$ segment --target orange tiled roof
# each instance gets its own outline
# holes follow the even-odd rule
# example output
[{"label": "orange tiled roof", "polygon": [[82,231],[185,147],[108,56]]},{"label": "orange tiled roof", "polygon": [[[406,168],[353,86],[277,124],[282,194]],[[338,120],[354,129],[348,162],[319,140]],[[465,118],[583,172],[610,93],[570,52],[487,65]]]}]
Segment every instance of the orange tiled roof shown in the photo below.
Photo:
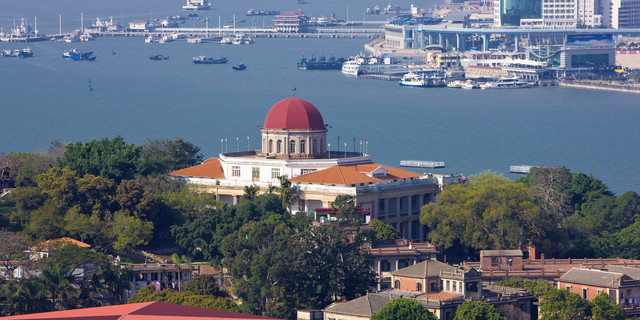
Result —
[{"label": "orange tiled roof", "polygon": [[225,176],[218,158],[210,158],[201,164],[183,169],[174,171],[168,174],[174,176],[193,177],[200,177],[209,178],[224,179]]},{"label": "orange tiled roof", "polygon": [[448,300],[460,297],[462,296],[461,294],[445,292],[438,292],[440,293],[435,293],[425,296],[425,298],[432,300]]},{"label": "orange tiled roof", "polygon": [[[368,163],[364,164],[340,165],[331,167],[323,170],[317,171],[304,175],[289,179],[292,182],[326,184],[347,185],[374,182],[385,181],[397,179],[419,177],[420,174],[396,168],[375,163]],[[385,176],[371,177],[366,174],[380,168],[388,170]]]},{"label": "orange tiled roof", "polygon": [[33,250],[48,250],[51,245],[56,244],[64,245],[68,244],[72,244],[78,246],[78,247],[87,248],[91,247],[92,246],[88,244],[68,237],[62,237],[64,238],[48,240],[30,248]]}]

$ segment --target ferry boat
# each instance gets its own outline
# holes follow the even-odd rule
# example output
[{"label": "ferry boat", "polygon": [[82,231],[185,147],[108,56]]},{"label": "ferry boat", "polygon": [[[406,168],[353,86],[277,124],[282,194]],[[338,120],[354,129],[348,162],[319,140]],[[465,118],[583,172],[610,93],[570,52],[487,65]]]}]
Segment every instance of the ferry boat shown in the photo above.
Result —
[{"label": "ferry boat", "polygon": [[206,10],[210,9],[211,5],[207,0],[187,0],[186,4],[182,8],[186,10]]},{"label": "ferry boat", "polygon": [[527,81],[522,80],[517,77],[512,77],[510,78],[501,78],[495,81],[486,82],[485,84],[480,87],[483,89],[500,89],[521,88],[529,88],[534,87],[535,83]]},{"label": "ferry boat", "polygon": [[242,33],[240,34],[236,34],[232,41],[232,44],[238,45],[245,44],[251,44],[254,42],[250,36],[246,34]]},{"label": "ferry boat", "polygon": [[228,58],[225,57],[214,59],[210,57],[204,56],[197,56],[199,57],[194,57],[192,60],[193,64],[223,64],[228,62]]},{"label": "ferry boat", "polygon": [[32,57],[33,53],[30,48],[25,48],[23,49],[12,49],[14,50],[9,49],[3,50],[1,54],[4,57],[18,57],[22,58],[27,57]]},{"label": "ferry boat", "polygon": [[403,76],[399,82],[399,85],[403,86],[420,87],[443,87],[447,84],[440,78],[434,77],[427,77],[423,74],[413,73],[415,72],[409,72]]}]

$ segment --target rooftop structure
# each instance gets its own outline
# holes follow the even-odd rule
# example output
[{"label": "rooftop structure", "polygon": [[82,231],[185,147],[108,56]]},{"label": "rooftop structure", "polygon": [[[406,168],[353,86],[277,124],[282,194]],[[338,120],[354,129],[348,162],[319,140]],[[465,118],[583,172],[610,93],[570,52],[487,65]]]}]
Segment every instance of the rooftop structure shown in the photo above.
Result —
[{"label": "rooftop structure", "polygon": [[306,31],[310,17],[308,15],[299,10],[297,11],[284,11],[275,16],[273,20],[275,29],[280,32],[284,32],[293,33],[302,32]]}]

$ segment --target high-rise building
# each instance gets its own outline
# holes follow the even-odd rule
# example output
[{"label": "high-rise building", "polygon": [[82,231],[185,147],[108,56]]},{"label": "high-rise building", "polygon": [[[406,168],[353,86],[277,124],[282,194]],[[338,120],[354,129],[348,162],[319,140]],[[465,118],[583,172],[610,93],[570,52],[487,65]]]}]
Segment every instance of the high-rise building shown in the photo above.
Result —
[{"label": "high-rise building", "polygon": [[494,0],[494,24],[497,26],[520,26],[521,20],[524,19],[542,19],[542,4],[543,0]]}]

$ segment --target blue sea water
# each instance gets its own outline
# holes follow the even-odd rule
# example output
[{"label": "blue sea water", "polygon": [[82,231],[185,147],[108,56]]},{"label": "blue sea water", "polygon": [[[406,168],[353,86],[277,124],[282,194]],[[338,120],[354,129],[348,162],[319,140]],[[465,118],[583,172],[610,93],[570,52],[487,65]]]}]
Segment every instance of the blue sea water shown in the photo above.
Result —
[{"label": "blue sea water", "polygon": [[[45,152],[52,140],[71,142],[121,135],[130,143],[142,144],[148,138],[184,137],[200,147],[207,158],[222,151],[221,139],[227,138],[227,150],[258,148],[259,129],[269,108],[278,101],[291,96],[293,86],[297,88],[296,95],[316,105],[331,128],[328,137],[333,149],[360,150],[360,139],[368,139],[368,151],[376,162],[397,166],[400,160],[446,161],[446,169],[427,170],[436,173],[460,173],[470,175],[489,170],[514,178],[508,171],[510,165],[523,164],[567,167],[573,171],[591,173],[605,182],[617,195],[627,191],[640,192],[640,175],[636,171],[640,162],[640,96],[635,94],[554,87],[513,90],[486,90],[422,89],[401,87],[395,82],[366,80],[345,76],[338,71],[300,71],[294,66],[301,53],[349,56],[362,51],[366,39],[258,38],[255,44],[246,46],[228,46],[179,42],[148,44],[141,38],[101,38],[96,41],[83,43],[29,43],[36,56],[29,59],[0,58],[0,152]],[[37,16],[40,32],[53,33],[58,31],[58,14],[63,14],[63,32],[79,27],[79,11],[85,14],[85,26],[96,16],[127,20],[179,14],[182,1],[135,1],[23,0],[19,2],[0,2],[0,25],[9,30],[15,19]],[[214,2],[215,9],[203,14],[214,20],[244,13],[248,9],[294,10],[298,8],[294,0],[262,1],[243,1]],[[312,1],[300,8],[314,16],[329,15],[332,10],[340,17],[345,17],[347,5],[352,18],[358,20],[366,7],[387,4],[370,1],[328,1]],[[73,47],[96,53],[96,62],[74,62],[61,58],[62,51]],[[231,59],[227,65],[192,65],[191,58],[198,55],[225,56]],[[154,54],[170,55],[168,61],[150,61],[148,56]],[[24,44],[0,43],[0,49],[21,48]],[[232,72],[231,65],[246,63],[248,70]],[[410,2],[394,2],[407,8]],[[429,8],[430,2],[416,4]],[[89,80],[94,90],[88,91]]]}]

